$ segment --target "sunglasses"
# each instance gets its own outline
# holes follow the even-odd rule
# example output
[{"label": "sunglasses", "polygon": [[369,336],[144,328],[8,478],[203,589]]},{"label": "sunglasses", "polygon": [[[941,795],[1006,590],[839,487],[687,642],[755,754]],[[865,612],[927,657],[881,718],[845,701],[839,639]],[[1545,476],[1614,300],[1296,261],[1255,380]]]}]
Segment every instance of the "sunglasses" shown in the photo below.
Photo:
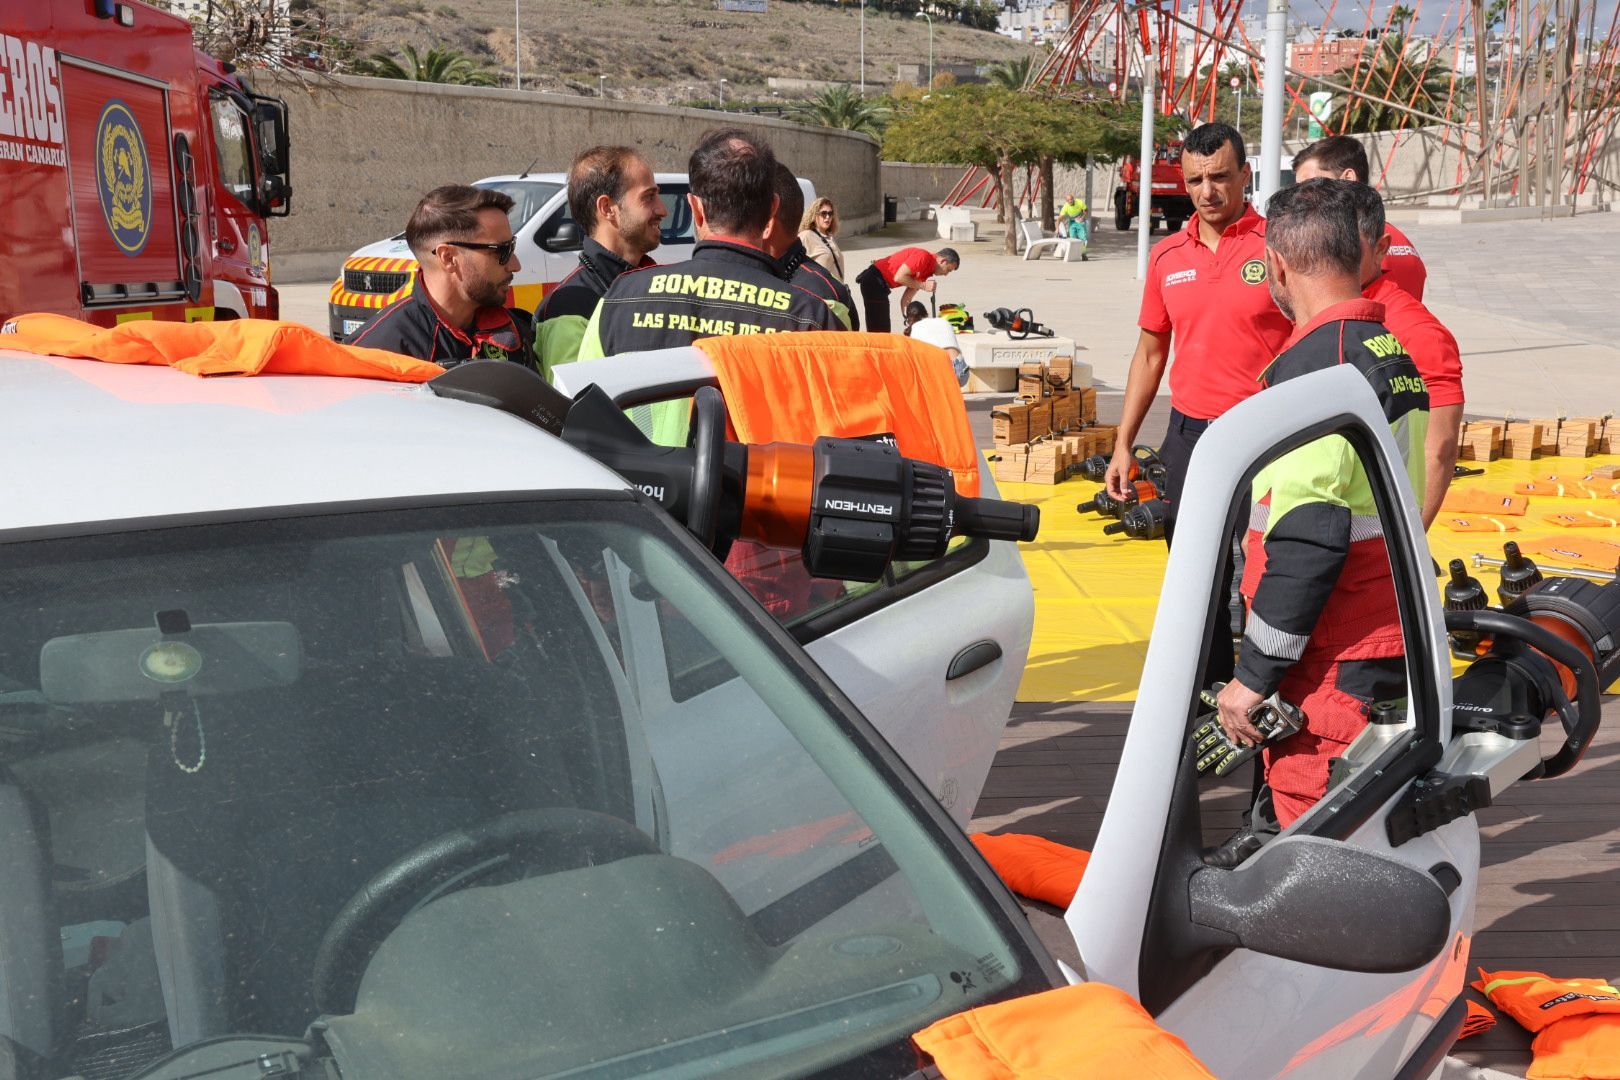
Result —
[{"label": "sunglasses", "polygon": [[829,210],[818,211],[818,217],[833,217],[834,215],[833,211]]},{"label": "sunglasses", "polygon": [[445,241],[441,242],[447,245],[465,249],[480,250],[486,250],[492,252],[500,265],[504,266],[510,261],[515,251],[516,237],[499,243],[481,242]]}]

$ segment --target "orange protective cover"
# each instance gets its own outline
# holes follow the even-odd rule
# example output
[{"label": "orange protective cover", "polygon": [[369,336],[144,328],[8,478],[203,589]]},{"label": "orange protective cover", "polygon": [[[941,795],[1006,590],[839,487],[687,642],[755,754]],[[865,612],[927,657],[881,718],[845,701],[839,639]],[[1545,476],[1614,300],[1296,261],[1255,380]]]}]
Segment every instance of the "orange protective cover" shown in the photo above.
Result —
[{"label": "orange protective cover", "polygon": [[971,1010],[940,1020],[912,1037],[916,1045],[931,1057],[944,1080],[1078,1080],[1082,1078],[1129,1078],[1133,1080],[1213,1080],[1213,1074],[1198,1061],[1181,1039],[1158,1026],[1141,1005],[1116,987],[1099,983],[1081,983]]},{"label": "orange protective cover", "polygon": [[1518,526],[1510,522],[1505,522],[1497,518],[1488,516],[1475,516],[1463,517],[1443,514],[1436,520],[1452,532],[1518,532]]},{"label": "orange protective cover", "polygon": [[1563,513],[1543,515],[1543,521],[1564,528],[1612,528],[1620,524],[1620,518],[1588,511],[1578,513]]},{"label": "orange protective cover", "polygon": [[41,355],[87,358],[110,363],[170,366],[198,376],[275,374],[348,376],[417,383],[424,382],[444,372],[439,365],[382,350],[340,345],[300,324],[268,320],[242,320],[179,322],[137,319],[108,329],[56,314],[28,314],[9,320],[0,336],[0,347]]},{"label": "orange protective cover", "polygon": [[1620,1080],[1620,1017],[1609,1014],[1595,1014],[1567,1018],[1552,1024],[1538,1033],[1532,1045],[1533,1060],[1526,1074],[1527,1080]]},{"label": "orange protective cover", "polygon": [[1534,556],[1539,561],[1559,565],[1578,565],[1592,569],[1612,571],[1620,564],[1620,539],[1604,535],[1586,535],[1552,537],[1520,543],[1523,554]]},{"label": "orange protective cover", "polygon": [[1480,979],[1471,985],[1486,995],[1497,1008],[1511,1016],[1528,1031],[1537,1032],[1564,1019],[1592,1014],[1620,1016],[1620,990],[1601,979],[1593,978],[1558,979],[1539,972],[1507,970],[1488,973],[1481,967]]},{"label": "orange protective cover", "polygon": [[1466,1016],[1458,1038],[1465,1038],[1488,1031],[1496,1025],[1496,1019],[1493,1013],[1485,1006],[1470,999],[1466,1001]]},{"label": "orange protective cover", "polygon": [[974,833],[969,837],[995,871],[1014,893],[1064,908],[1070,906],[1089,861],[1089,852],[1057,843],[1035,835]]},{"label": "orange protective cover", "polygon": [[951,469],[959,495],[978,496],[979,460],[962,395],[948,356],[940,348],[901,335],[843,332],[805,332],[706,338],[694,342],[713,362],[735,435],[742,442],[757,444],[775,442],[808,443],[818,436],[859,437],[890,432],[901,454]]},{"label": "orange protective cover", "polygon": [[1458,489],[1454,487],[1448,490],[1441,507],[1443,512],[1465,515],[1470,514],[1484,514],[1502,516],[1522,516],[1527,512],[1529,498],[1519,494],[1504,494],[1478,489]]}]

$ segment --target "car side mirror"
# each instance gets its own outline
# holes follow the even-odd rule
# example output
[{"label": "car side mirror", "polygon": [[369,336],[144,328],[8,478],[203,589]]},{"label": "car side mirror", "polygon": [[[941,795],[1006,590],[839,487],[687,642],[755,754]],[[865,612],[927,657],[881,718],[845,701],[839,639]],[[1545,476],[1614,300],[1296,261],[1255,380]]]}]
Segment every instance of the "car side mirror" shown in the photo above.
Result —
[{"label": "car side mirror", "polygon": [[1190,913],[1193,922],[1228,936],[1233,947],[1327,968],[1367,973],[1409,972],[1432,961],[1448,944],[1452,919],[1446,892],[1431,874],[1389,857],[1323,838],[1299,836],[1276,839],[1237,870],[1205,868],[1194,873],[1189,882]]},{"label": "car side mirror", "polygon": [[564,221],[539,238],[541,246],[548,251],[561,252],[580,249],[582,241],[578,225],[572,221]]}]

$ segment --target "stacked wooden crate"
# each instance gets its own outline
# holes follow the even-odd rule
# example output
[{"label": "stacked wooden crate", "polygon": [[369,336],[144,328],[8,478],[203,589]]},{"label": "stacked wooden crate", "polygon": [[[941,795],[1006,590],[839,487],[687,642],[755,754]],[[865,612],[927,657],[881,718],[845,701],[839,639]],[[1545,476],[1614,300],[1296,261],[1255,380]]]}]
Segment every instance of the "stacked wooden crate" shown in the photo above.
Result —
[{"label": "stacked wooden crate", "polygon": [[1067,478],[1086,457],[1099,453],[1111,453],[1114,429],[1096,426],[1096,390],[1074,385],[1074,362],[1065,356],[1042,362],[1021,365],[1018,377],[1019,398],[992,410],[992,434],[996,448],[992,471],[998,481],[1057,483]]}]

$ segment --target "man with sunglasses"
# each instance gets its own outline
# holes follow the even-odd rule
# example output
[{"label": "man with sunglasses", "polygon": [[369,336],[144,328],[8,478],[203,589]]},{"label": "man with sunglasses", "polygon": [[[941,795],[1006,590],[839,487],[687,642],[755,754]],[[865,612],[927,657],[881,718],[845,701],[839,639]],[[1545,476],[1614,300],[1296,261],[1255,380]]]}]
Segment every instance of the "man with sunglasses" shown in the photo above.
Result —
[{"label": "man with sunglasses", "polygon": [[536,367],[531,317],[505,306],[508,287],[520,267],[508,215],[514,200],[498,190],[462,185],[447,185],[430,191],[412,212],[404,236],[420,266],[408,294],[378,312],[348,340],[349,344],[391,351],[451,367],[473,359],[503,359]]}]

